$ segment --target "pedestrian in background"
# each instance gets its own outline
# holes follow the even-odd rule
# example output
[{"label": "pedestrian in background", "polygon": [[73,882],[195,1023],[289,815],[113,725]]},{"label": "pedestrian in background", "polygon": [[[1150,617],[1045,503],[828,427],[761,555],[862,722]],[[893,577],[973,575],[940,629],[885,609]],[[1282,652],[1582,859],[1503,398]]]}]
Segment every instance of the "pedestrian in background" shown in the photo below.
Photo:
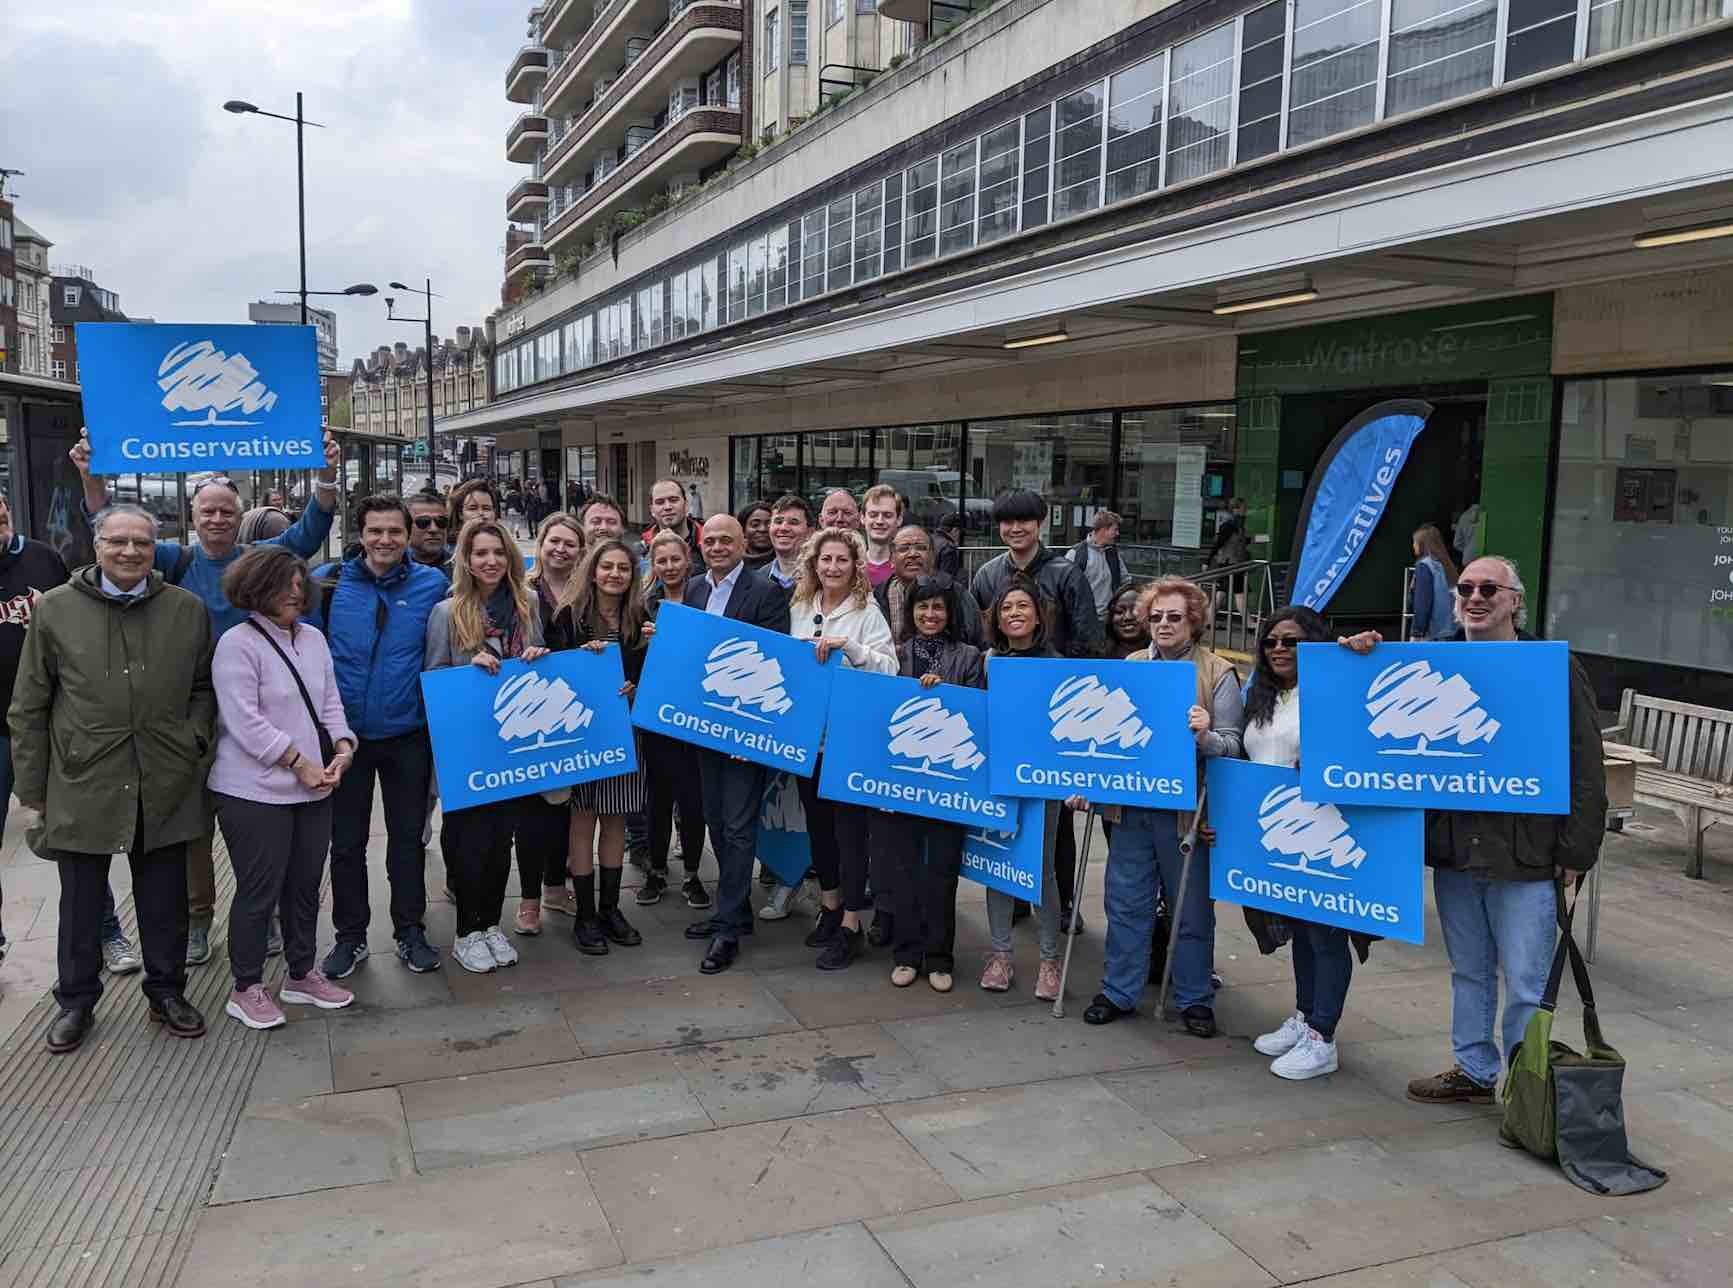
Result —
[{"label": "pedestrian in background", "polygon": [[1448,639],[1458,630],[1454,615],[1454,588],[1458,579],[1458,573],[1437,527],[1431,524],[1423,524],[1412,535],[1412,548],[1417,561],[1413,573],[1409,604],[1410,620],[1409,638],[1416,641]]}]

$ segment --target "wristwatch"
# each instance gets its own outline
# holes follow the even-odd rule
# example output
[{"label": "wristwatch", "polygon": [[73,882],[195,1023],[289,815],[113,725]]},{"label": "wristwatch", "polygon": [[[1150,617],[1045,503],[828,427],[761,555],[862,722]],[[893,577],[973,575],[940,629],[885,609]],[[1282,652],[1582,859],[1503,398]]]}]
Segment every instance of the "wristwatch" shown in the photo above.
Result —
[{"label": "wristwatch", "polygon": [[337,492],[338,486],[335,480],[323,480],[315,479],[314,484],[315,490],[328,492],[333,494]]}]

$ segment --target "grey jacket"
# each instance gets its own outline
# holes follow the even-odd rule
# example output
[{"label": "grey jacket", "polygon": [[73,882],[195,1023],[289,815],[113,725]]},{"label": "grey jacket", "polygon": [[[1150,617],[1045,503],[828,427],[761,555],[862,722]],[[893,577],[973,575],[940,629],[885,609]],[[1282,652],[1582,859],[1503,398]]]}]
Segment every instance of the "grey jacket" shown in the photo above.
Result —
[{"label": "grey jacket", "polygon": [[[964,687],[985,688],[985,660],[980,649],[970,643],[947,643],[941,658],[939,674],[943,683]],[[912,642],[905,642],[898,647],[899,673],[906,677],[919,678],[913,667]]]},{"label": "grey jacket", "polygon": [[[454,653],[451,618],[452,600],[447,598],[434,606],[429,616],[422,670],[428,671],[468,664],[474,655]],[[527,646],[540,647],[544,645],[544,633],[535,595],[532,590],[526,642]]]}]

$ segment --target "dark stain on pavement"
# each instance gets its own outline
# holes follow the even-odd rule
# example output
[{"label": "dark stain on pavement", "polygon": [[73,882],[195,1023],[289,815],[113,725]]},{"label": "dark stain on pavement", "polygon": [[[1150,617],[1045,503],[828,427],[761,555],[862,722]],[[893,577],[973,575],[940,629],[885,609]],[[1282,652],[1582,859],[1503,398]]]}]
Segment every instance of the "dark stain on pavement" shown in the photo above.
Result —
[{"label": "dark stain on pavement", "polygon": [[501,1030],[483,1037],[471,1039],[447,1039],[448,1046],[455,1052],[471,1052],[492,1048],[522,1033],[522,1028],[511,1028]]}]

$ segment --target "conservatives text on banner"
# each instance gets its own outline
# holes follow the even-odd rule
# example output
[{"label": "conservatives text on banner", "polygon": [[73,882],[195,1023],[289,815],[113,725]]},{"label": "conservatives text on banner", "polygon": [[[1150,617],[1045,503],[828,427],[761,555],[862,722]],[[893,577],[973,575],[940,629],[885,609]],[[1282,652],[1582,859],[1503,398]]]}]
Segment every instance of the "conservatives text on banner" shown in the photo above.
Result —
[{"label": "conservatives text on banner", "polygon": [[834,664],[819,665],[812,643],[676,604],[665,604],[659,614],[633,711],[633,721],[642,728],[803,776],[812,775],[827,715]]},{"label": "conservatives text on banner", "polygon": [[422,673],[421,680],[441,798],[446,808],[455,810],[627,773],[638,767],[635,739],[627,700],[619,694],[624,678],[617,645],[598,652],[580,649],[552,653],[532,664],[507,660],[496,677],[471,664]]},{"label": "conservatives text on banner", "polygon": [[1075,659],[995,659],[989,661],[988,711],[990,779],[998,795],[1058,799],[1080,794],[1094,803],[1113,803],[1160,809],[1194,809],[1196,786],[1196,742],[1187,727],[1187,712],[1196,700],[1196,669],[1190,662],[1094,661]]},{"label": "conservatives text on banner", "polygon": [[1024,799],[1018,802],[1017,831],[1013,833],[975,828],[965,830],[960,871],[960,876],[1036,905],[1041,902],[1046,802],[1036,799]]},{"label": "conservatives text on banner", "polygon": [[149,472],[188,473],[225,469],[322,468],[324,460],[320,386],[313,327],[216,324],[79,323],[77,337],[85,419],[91,442],[91,471],[100,474]]},{"label": "conservatives text on banner", "polygon": [[1458,642],[1379,644],[1363,656],[1335,644],[1301,644],[1299,663],[1306,693],[1328,695],[1326,701],[1309,701],[1301,707],[1301,784],[1309,799],[1336,803],[1455,810],[1561,814],[1569,812],[1569,658],[1566,644],[1540,641]]},{"label": "conservatives text on banner", "polygon": [[1211,897],[1305,921],[1338,926],[1379,937],[1424,942],[1424,814],[1421,810],[1368,808],[1315,802],[1302,792],[1297,770],[1238,760],[1211,759],[1206,768],[1211,821],[1217,835],[1210,857]]}]

